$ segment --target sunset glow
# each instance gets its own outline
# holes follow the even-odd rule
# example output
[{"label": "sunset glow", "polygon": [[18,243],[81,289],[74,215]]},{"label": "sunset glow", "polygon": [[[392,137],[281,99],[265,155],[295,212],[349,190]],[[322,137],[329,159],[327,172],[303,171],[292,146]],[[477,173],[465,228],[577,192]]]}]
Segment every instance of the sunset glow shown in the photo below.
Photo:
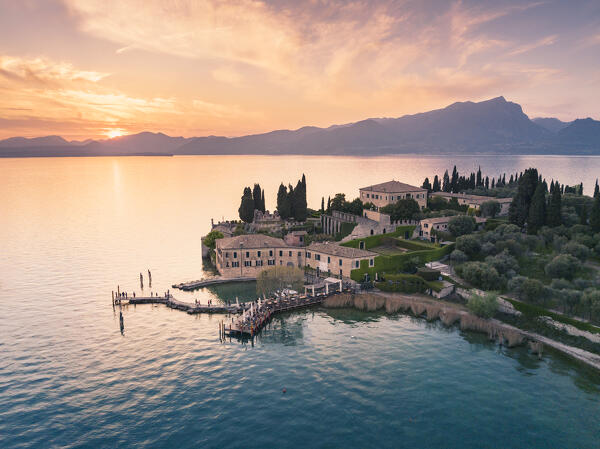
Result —
[{"label": "sunset glow", "polygon": [[166,3],[160,0],[49,0],[42,2],[0,1],[0,138],[18,135],[30,137],[55,134],[71,139],[102,138],[117,135],[112,129],[117,121],[122,132],[160,131],[173,136],[240,135],[310,125],[325,126],[356,121],[371,117],[395,117],[442,107],[457,101],[477,101],[502,95],[522,105],[529,117],[552,116],[565,120],[596,115],[600,96],[600,37],[599,31],[600,4],[596,1],[569,2],[509,1],[490,2],[430,0],[421,2],[365,1],[183,1]]},{"label": "sunset glow", "polygon": [[107,130],[105,134],[106,136],[112,139],[113,138],[122,136],[125,134],[123,130],[121,129],[109,129],[111,130]]}]

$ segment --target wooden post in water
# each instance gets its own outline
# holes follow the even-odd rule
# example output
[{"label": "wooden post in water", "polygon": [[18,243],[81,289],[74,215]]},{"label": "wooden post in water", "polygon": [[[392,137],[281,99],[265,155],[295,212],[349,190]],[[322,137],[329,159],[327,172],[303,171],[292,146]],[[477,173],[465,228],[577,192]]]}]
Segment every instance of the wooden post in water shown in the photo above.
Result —
[{"label": "wooden post in water", "polygon": [[143,286],[143,276],[141,272],[140,273],[140,287],[142,291],[144,287]]},{"label": "wooden post in water", "polygon": [[152,286],[152,278],[150,270],[148,268],[148,273],[149,285],[150,289]]}]

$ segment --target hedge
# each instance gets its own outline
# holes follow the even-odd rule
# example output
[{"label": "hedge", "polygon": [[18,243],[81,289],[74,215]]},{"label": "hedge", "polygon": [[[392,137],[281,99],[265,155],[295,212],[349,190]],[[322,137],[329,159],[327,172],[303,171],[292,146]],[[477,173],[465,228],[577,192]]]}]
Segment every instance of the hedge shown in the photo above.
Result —
[{"label": "hedge", "polygon": [[387,233],[370,236],[363,238],[357,239],[342,243],[341,246],[356,248],[358,249],[361,241],[365,241],[365,245],[364,249],[368,249],[376,247],[381,245],[382,239],[388,237],[404,237],[406,231],[408,231],[411,236],[416,226],[398,226],[394,232]]},{"label": "hedge", "polygon": [[402,240],[398,239],[396,246],[414,251],[427,250],[435,248],[439,248],[440,247],[435,245],[422,242],[407,240],[402,239]]},{"label": "hedge", "polygon": [[396,273],[404,269],[404,268],[411,259],[416,258],[420,264],[437,260],[449,254],[454,248],[454,243],[446,246],[438,248],[421,251],[416,251],[390,256],[376,256],[374,259],[374,266],[369,268],[369,260],[361,260],[360,267],[351,271],[351,278],[358,282],[363,282],[366,272],[373,278],[376,272],[381,274],[388,273]]},{"label": "hedge", "polygon": [[424,293],[429,287],[425,281],[419,276],[407,274],[386,275],[386,281],[375,283],[376,287],[383,291],[394,292],[394,291],[406,293]]}]

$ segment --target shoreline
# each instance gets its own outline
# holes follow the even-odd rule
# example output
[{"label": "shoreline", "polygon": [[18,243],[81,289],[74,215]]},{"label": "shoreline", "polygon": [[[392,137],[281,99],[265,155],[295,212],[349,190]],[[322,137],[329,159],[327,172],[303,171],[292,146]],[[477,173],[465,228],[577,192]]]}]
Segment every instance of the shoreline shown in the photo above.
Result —
[{"label": "shoreline", "polygon": [[364,311],[384,311],[388,314],[399,313],[411,314],[416,317],[422,317],[429,321],[439,320],[446,326],[458,325],[461,330],[473,331],[487,334],[489,339],[507,347],[513,347],[527,344],[532,353],[541,355],[545,346],[589,367],[600,373],[600,355],[567,345],[530,331],[523,330],[496,319],[486,319],[478,317],[472,314],[462,305],[441,300],[436,300],[420,294],[403,294],[391,292],[370,292],[372,293],[352,294],[347,293],[328,298],[321,305],[326,308],[353,308]]}]

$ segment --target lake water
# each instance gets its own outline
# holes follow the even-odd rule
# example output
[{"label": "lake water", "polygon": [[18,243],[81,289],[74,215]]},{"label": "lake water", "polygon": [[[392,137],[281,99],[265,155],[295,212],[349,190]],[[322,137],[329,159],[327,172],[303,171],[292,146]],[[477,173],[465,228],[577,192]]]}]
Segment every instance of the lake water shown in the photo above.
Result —
[{"label": "lake water", "polygon": [[[120,334],[118,312],[111,307],[110,292],[117,288],[139,291],[139,273],[152,269],[154,292],[164,292],[171,284],[202,277],[200,238],[210,227],[210,219],[235,218],[243,187],[259,181],[266,191],[267,207],[273,209],[278,182],[295,183],[303,172],[307,177],[309,207],[319,208],[321,197],[343,192],[354,199],[359,187],[392,179],[420,185],[424,178],[457,164],[459,170],[474,170],[480,164],[485,174],[496,175],[535,166],[546,176],[570,185],[583,181],[588,193],[600,171],[600,157],[427,157],[407,156],[384,158],[194,156],[165,158],[0,159],[0,353],[0,447],[358,447],[599,447],[600,377],[551,353],[540,360],[521,349],[501,349],[479,336],[404,316],[312,309],[277,317],[252,345],[218,341],[218,316],[194,316],[153,305],[124,308],[124,334]],[[227,300],[253,297],[251,284],[186,293],[174,291],[178,299]]]}]

